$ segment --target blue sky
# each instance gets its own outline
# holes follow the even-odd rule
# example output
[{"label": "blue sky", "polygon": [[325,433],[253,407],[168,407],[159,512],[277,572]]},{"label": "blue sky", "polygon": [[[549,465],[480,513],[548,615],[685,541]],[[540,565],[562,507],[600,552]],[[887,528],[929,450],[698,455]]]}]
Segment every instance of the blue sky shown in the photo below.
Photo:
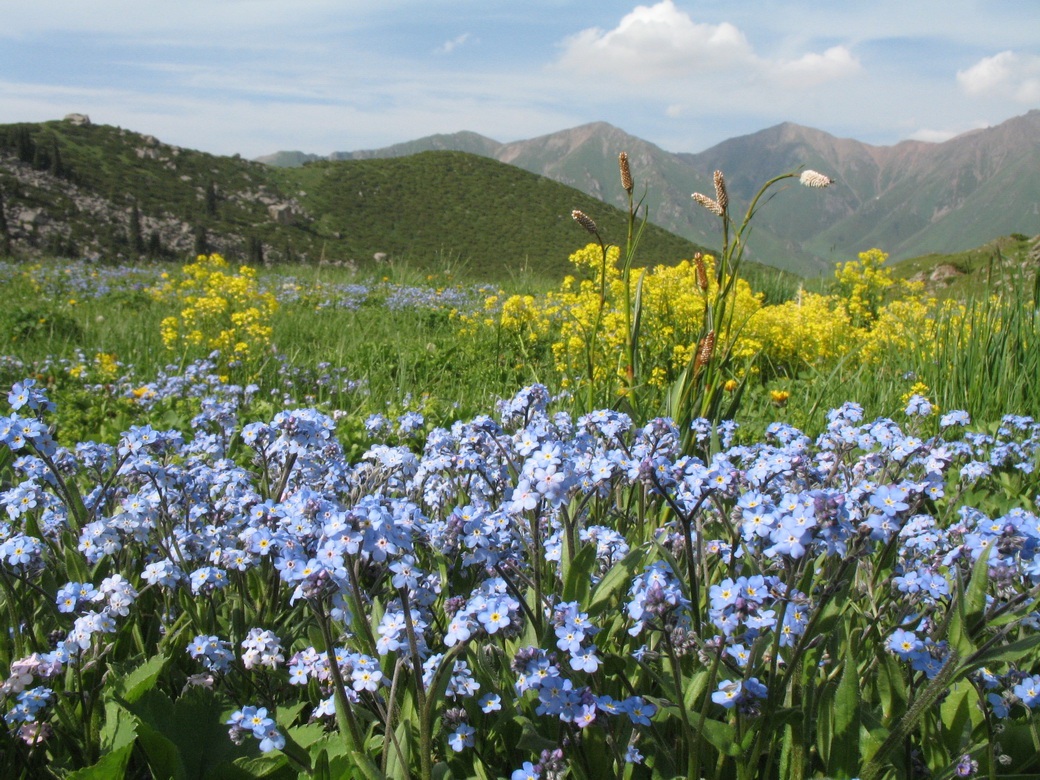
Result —
[{"label": "blue sky", "polygon": [[287,148],[319,153],[379,147],[431,134],[471,130],[501,141],[529,138],[594,121],[606,121],[671,151],[698,152],[728,138],[789,121],[883,146],[909,138],[937,141],[1040,108],[1040,17],[1035,0],[666,0],[638,3],[627,0],[133,0],[36,0],[6,5],[0,27],[0,123],[54,119],[74,111],[193,149],[251,157]]}]

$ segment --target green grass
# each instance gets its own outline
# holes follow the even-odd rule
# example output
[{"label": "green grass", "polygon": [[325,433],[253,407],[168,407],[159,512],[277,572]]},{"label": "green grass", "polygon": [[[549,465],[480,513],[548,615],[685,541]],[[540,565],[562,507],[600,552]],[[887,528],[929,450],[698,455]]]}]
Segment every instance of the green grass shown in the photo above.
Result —
[{"label": "green grass", "polygon": [[[396,287],[443,289],[468,282],[457,258],[442,257],[428,263],[392,262],[367,275],[336,267],[280,266],[260,272],[260,279],[276,287],[290,281],[306,289],[365,283],[374,291],[360,308],[315,307],[316,297],[283,305],[275,315],[273,344],[257,363],[232,372],[237,383],[257,382],[274,404],[281,404],[281,394],[298,390],[297,396],[360,416],[374,412],[424,407],[432,425],[489,412],[496,398],[512,395],[521,386],[540,380],[559,392],[548,343],[525,353],[515,342],[492,330],[478,338],[459,338],[457,321],[447,309],[391,309],[384,306],[388,292]],[[983,284],[968,306],[967,329],[952,321],[941,322],[938,357],[925,360],[911,350],[891,354],[880,367],[860,367],[854,360],[787,378],[764,374],[750,379],[740,415],[741,422],[756,432],[773,420],[785,420],[813,434],[826,425],[826,412],[850,400],[863,404],[869,416],[901,417],[905,396],[916,381],[924,382],[942,412],[962,407],[983,425],[1009,413],[1040,416],[1040,322],[1033,285],[1022,282],[996,300],[990,297],[993,287]],[[48,357],[91,363],[96,353],[111,353],[140,382],[151,380],[169,364],[180,368],[206,352],[181,353],[165,349],[159,336],[159,322],[178,312],[178,305],[156,301],[140,290],[115,288],[98,299],[78,294],[71,284],[42,291],[24,274],[13,274],[0,283],[7,305],[0,314],[0,331],[6,339],[0,351],[31,365]],[[552,277],[520,270],[511,279],[472,294],[475,302],[485,294],[542,293],[557,286]],[[775,273],[754,283],[772,303],[789,298],[797,288],[791,277]],[[360,389],[344,391],[308,386],[324,363],[342,370],[341,377],[360,383]],[[787,405],[777,407],[768,394],[775,388],[792,392]],[[0,379],[8,383],[22,379],[19,370],[5,368]],[[311,373],[311,379],[296,377],[296,389],[289,385],[288,369]]]}]

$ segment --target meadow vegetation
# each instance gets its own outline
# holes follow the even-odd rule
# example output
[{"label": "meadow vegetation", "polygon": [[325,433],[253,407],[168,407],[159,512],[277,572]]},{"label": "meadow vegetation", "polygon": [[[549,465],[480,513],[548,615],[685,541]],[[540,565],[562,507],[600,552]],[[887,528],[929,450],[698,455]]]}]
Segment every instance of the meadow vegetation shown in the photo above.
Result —
[{"label": "meadow vegetation", "polygon": [[[766,290],[744,276],[743,253],[759,198],[734,217],[721,173],[712,195],[694,198],[721,220],[721,249],[658,265],[640,264],[641,210],[624,157],[620,174],[631,204],[620,247],[602,240],[596,219],[576,210],[569,276],[482,284],[460,279],[453,265],[420,269],[393,262],[366,276],[333,266],[237,267],[214,255],[180,266],[3,263],[0,382],[10,390],[0,428],[0,602],[7,632],[0,639],[0,767],[5,777],[342,778],[810,778],[1024,777],[1040,772],[1038,616],[1040,344],[1034,286],[943,301],[892,274],[878,248],[840,264],[830,285],[810,290],[774,281]],[[787,178],[821,188],[827,177],[797,170],[765,183],[759,195]]]}]

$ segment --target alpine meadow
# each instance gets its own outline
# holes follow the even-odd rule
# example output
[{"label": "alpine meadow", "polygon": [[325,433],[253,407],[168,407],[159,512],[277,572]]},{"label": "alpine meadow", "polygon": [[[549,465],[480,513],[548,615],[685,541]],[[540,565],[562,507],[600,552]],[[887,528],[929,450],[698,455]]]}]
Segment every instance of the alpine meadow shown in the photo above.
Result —
[{"label": "alpine meadow", "polygon": [[[556,137],[556,182],[537,140],[503,145],[472,133],[322,160],[288,152],[261,162],[204,154],[73,115],[62,121],[0,125],[0,505],[0,776],[30,780],[274,780],[364,778],[557,780],[1026,778],[1040,776],[1040,265],[1040,245],[993,201],[991,179],[956,179],[957,209],[938,184],[957,160],[1007,159],[1012,169],[1027,158],[990,150],[1040,123],[1037,112],[939,145],[875,152],[789,124],[694,155],[668,155],[601,122]],[[885,201],[869,187],[891,180]]]}]

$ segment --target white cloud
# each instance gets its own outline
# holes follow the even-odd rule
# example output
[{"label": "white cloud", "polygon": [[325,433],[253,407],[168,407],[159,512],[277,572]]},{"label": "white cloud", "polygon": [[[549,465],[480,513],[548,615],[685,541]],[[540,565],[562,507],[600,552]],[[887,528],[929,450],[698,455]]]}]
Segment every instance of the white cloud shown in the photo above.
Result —
[{"label": "white cloud", "polygon": [[674,90],[676,84],[706,75],[733,83],[750,81],[799,89],[850,76],[862,69],[860,63],[846,46],[833,46],[822,53],[808,52],[793,60],[767,58],[757,54],[745,34],[732,23],[697,23],[671,0],[663,0],[651,6],[639,6],[623,17],[615,29],[588,28],[564,40],[563,52],[556,66],[578,76],[605,76],[630,84],[641,85],[657,82],[662,90]]},{"label": "white cloud", "polygon": [[1018,53],[1009,50],[984,58],[969,68],[957,73],[957,81],[963,91],[970,96],[979,96],[1008,98],[1023,103],[1035,103],[1040,101],[1040,56]]},{"label": "white cloud", "polygon": [[[490,86],[485,76],[473,72],[449,91],[437,88],[445,74],[433,70],[424,78],[341,90],[344,97],[334,101],[301,100],[282,92],[275,95],[215,95],[202,91],[150,94],[136,89],[63,87],[0,80],[0,123],[54,120],[73,112],[88,114],[95,123],[121,126],[157,137],[164,142],[217,154],[240,154],[251,158],[285,148],[321,153],[381,147],[431,134],[472,130],[502,141],[533,137],[585,122],[583,115],[552,108],[532,111],[534,96],[522,80],[503,75]],[[543,84],[535,92],[545,92]]]},{"label": "white cloud", "polygon": [[778,80],[788,86],[806,88],[854,75],[862,69],[861,65],[848,48],[841,46],[834,46],[821,53],[808,53],[796,60],[778,63],[775,73]]},{"label": "white cloud", "polygon": [[908,140],[913,140],[934,143],[941,143],[954,137],[959,134],[956,131],[922,128],[908,135]]},{"label": "white cloud", "polygon": [[471,37],[470,33],[466,32],[453,39],[446,41],[440,46],[433,51],[438,54],[450,54],[454,49],[463,44]]},{"label": "white cloud", "polygon": [[379,7],[364,0],[342,0],[332,3],[327,0],[296,0],[292,3],[276,0],[156,0],[146,3],[135,0],[107,0],[91,3],[70,3],[66,0],[36,0],[32,3],[8,4],[0,37],[17,37],[26,35],[49,34],[62,31],[109,36],[122,36],[138,40],[167,36],[171,34],[208,41],[219,35],[230,37],[229,43],[234,43],[242,34],[258,30],[324,28],[343,25],[348,17],[354,20],[372,15]]},{"label": "white cloud", "polygon": [[939,129],[921,128],[913,132],[906,137],[910,140],[916,140],[936,143],[940,143],[951,139],[967,132],[974,130],[982,129],[992,126],[987,122],[982,120],[962,125],[955,129]]},{"label": "white cloud", "polygon": [[720,70],[753,59],[753,50],[745,37],[734,25],[724,22],[717,25],[696,23],[671,0],[664,0],[652,6],[638,6],[623,18],[615,29],[608,31],[597,28],[589,28],[564,40],[564,52],[559,63],[564,69],[587,74],[612,74],[631,81],[644,81],[660,77],[675,77]]}]

